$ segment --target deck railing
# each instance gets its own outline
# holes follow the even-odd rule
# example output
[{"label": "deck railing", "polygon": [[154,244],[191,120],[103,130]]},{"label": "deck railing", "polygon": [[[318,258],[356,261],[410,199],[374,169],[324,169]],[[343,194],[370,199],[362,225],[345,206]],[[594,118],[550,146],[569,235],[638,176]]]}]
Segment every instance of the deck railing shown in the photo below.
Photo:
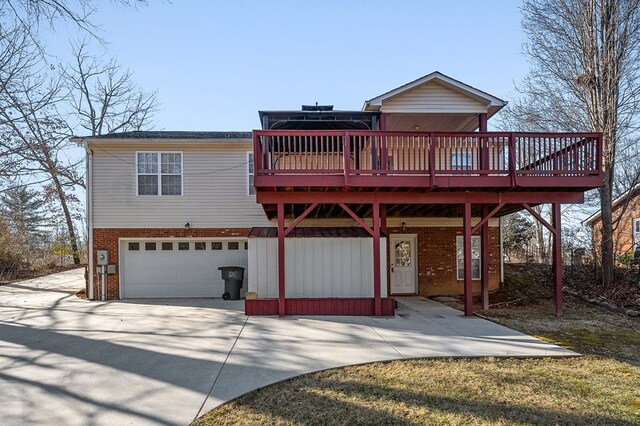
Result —
[{"label": "deck railing", "polygon": [[428,132],[348,131],[256,130],[254,134],[254,163],[256,176],[344,176],[344,184],[349,184],[350,177],[359,176],[428,176],[433,186],[439,176],[453,177],[466,176],[509,177],[514,186],[520,178],[544,177],[573,177],[600,176],[602,167],[601,162],[602,139],[599,133],[526,133],[490,132],[455,133]]}]

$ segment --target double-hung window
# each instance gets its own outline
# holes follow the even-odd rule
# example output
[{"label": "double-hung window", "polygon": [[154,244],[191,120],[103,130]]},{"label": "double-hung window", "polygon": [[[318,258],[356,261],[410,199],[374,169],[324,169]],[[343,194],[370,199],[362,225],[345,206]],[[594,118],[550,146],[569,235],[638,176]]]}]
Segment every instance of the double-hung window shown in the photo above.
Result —
[{"label": "double-hung window", "polygon": [[[481,244],[481,236],[471,236],[471,258],[472,280],[481,280],[481,266],[480,262]],[[463,236],[457,236],[456,239],[457,276],[457,280],[464,280],[464,243]]]},{"label": "double-hung window", "polygon": [[460,152],[456,153],[451,153],[451,166],[452,170],[471,170],[471,153],[467,152]]},{"label": "double-hung window", "polygon": [[178,152],[138,152],[136,160],[137,168],[137,195],[160,195],[164,196],[171,195],[182,195],[182,175],[183,171],[182,162],[182,153]]}]

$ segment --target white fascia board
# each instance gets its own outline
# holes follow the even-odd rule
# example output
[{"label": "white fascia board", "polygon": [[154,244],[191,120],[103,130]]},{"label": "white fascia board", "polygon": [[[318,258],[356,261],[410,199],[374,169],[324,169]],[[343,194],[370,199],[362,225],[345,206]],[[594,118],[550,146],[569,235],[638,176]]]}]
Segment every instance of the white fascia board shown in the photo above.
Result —
[{"label": "white fascia board", "polygon": [[437,71],[435,71],[411,82],[364,102],[363,110],[379,110],[384,101],[400,94],[411,90],[417,87],[432,81],[436,81],[446,87],[473,98],[489,107],[503,107],[507,105],[507,102],[501,99],[447,76]]}]

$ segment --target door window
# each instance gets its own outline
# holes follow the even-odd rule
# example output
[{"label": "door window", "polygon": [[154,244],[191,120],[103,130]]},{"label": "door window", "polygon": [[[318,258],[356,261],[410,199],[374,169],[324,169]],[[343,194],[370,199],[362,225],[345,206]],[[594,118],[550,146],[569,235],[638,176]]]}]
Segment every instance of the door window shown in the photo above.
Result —
[{"label": "door window", "polygon": [[395,266],[400,266],[398,267],[407,266],[405,267],[411,266],[411,246],[410,242],[406,241],[399,241],[395,243]]}]

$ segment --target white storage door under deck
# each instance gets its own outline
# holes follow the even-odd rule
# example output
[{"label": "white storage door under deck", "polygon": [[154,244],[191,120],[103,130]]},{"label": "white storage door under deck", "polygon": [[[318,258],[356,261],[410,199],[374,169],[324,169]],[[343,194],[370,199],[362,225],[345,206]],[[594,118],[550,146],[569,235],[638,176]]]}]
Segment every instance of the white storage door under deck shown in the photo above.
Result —
[{"label": "white storage door under deck", "polygon": [[242,293],[247,291],[247,250],[246,240],[194,239],[138,239],[121,241],[121,259],[120,263],[121,291],[121,298],[180,298],[221,297],[224,291],[224,282],[221,278],[220,266],[241,266],[245,268],[245,276]]},{"label": "white storage door under deck", "polygon": [[[287,298],[370,298],[374,297],[373,282],[373,239],[369,237],[298,237],[285,239],[285,282]],[[249,238],[249,291],[256,292],[258,298],[278,298],[277,238]],[[381,239],[381,297],[387,297],[387,274],[386,237]]]}]

